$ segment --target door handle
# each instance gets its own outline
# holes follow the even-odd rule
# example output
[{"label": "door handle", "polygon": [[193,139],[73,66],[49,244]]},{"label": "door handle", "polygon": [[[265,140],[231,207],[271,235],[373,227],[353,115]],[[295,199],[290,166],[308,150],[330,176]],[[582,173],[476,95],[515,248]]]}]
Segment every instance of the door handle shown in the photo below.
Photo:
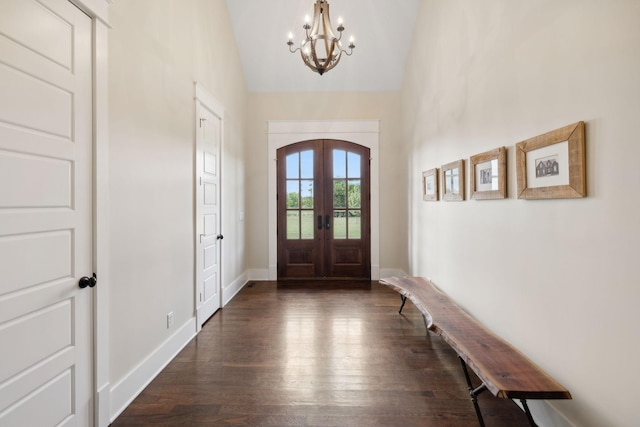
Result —
[{"label": "door handle", "polygon": [[317,226],[318,230],[321,230],[323,225],[322,220],[322,215],[318,215],[317,220]]},{"label": "door handle", "polygon": [[330,219],[330,215],[326,215],[326,229],[329,230],[330,230],[331,226]]},{"label": "door handle", "polygon": [[96,273],[93,273],[92,277],[89,277],[85,276],[80,279],[78,285],[81,289],[83,289],[87,287],[91,287],[92,288],[96,286],[97,282],[97,278]]},{"label": "door handle", "polygon": [[220,234],[221,235],[217,235],[216,238],[217,240],[221,240],[224,239],[224,236]]}]

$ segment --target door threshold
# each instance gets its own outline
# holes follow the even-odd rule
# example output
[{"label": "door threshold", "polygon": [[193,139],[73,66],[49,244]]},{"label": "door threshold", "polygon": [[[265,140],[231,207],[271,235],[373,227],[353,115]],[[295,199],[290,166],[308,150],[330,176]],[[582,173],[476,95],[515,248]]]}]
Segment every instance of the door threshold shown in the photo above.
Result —
[{"label": "door threshold", "polygon": [[373,282],[369,279],[348,279],[344,278],[338,279],[321,279],[313,278],[311,279],[279,279],[277,282],[277,288],[296,289],[302,289],[322,291],[336,289],[370,289]]}]

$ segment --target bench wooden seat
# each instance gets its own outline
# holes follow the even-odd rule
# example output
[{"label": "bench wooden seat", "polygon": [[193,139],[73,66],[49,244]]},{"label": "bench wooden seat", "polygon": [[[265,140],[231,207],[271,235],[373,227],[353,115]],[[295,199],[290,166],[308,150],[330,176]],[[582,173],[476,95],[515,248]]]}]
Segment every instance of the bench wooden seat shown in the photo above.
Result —
[{"label": "bench wooden seat", "polygon": [[[437,334],[456,351],[462,362],[476,412],[481,426],[485,426],[475,397],[486,389],[495,396],[501,398],[520,399],[531,424],[536,426],[526,403],[526,399],[571,399],[571,394],[562,386],[518,350],[482,325],[467,313],[445,294],[424,278],[414,277],[393,277],[380,280],[381,283],[390,287],[412,301],[418,310],[423,314],[427,328]],[[470,367],[482,382],[479,387],[473,387],[466,367]]]}]

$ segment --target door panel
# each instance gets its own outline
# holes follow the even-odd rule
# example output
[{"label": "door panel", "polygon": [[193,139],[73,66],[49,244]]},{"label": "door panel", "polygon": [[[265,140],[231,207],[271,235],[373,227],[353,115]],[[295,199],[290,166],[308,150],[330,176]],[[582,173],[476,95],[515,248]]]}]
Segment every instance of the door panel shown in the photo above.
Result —
[{"label": "door panel", "polygon": [[222,119],[199,102],[197,108],[197,127],[196,174],[196,228],[196,277],[198,297],[197,306],[198,322],[200,326],[221,307],[220,248],[221,243],[220,224],[220,151],[222,131]]},{"label": "door panel", "polygon": [[0,368],[0,425],[92,425],[91,288],[78,289],[79,277],[92,274],[92,179],[91,20],[66,0],[3,0],[0,5],[0,346],[3,350]]},{"label": "door panel", "polygon": [[309,141],[282,148],[278,151],[278,193],[284,195],[279,201],[278,230],[279,242],[278,246],[279,256],[279,277],[320,277],[323,271],[324,254],[316,241],[322,238],[321,231],[322,227],[318,228],[316,216],[320,214],[322,200],[316,196],[316,191],[321,183],[321,141]]},{"label": "door panel", "polygon": [[277,152],[278,164],[278,278],[370,278],[369,173],[369,149],[346,141],[329,140],[306,141],[280,148]]},{"label": "door panel", "polygon": [[324,180],[327,187],[325,193],[325,210],[331,217],[333,222],[332,230],[327,237],[328,244],[327,277],[347,277],[370,278],[370,264],[369,175],[369,152],[367,148],[343,141],[332,141],[325,145],[325,176],[330,178]]}]

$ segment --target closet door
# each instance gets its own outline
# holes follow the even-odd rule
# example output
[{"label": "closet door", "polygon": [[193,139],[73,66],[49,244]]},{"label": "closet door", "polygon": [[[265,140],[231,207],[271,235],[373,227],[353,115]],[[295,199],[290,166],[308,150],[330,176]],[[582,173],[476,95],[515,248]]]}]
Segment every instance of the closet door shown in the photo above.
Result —
[{"label": "closet door", "polygon": [[198,326],[202,326],[221,306],[222,302],[221,293],[221,277],[220,272],[222,239],[221,228],[221,191],[220,158],[222,135],[222,118],[199,100],[196,109],[198,118],[197,122],[196,137],[197,142],[196,157],[196,272],[195,270],[197,297],[196,305]]},{"label": "closet door", "polygon": [[93,424],[92,407],[92,286],[96,284],[92,279],[92,109],[91,20],[66,0],[1,0],[0,5],[0,346],[2,353],[0,367],[0,426],[89,426]]}]

